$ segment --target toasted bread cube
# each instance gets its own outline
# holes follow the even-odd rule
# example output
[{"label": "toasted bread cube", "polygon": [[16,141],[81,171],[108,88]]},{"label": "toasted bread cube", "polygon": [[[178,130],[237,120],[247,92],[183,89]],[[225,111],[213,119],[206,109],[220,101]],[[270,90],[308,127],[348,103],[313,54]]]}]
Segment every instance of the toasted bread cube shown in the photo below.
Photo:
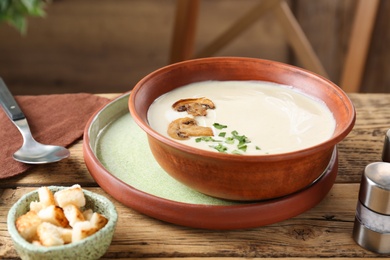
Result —
[{"label": "toasted bread cube", "polygon": [[30,211],[16,219],[16,227],[21,236],[25,239],[30,242],[36,238],[37,230],[38,226],[42,223],[42,221],[39,217],[36,212],[32,211]]},{"label": "toasted bread cube", "polygon": [[[45,228],[50,231],[52,228],[56,235],[60,234],[59,235],[65,244],[67,244],[72,242],[72,229],[70,228],[63,228],[56,226],[50,226]],[[39,241],[34,241],[32,242],[38,244],[42,245],[43,244]],[[57,231],[54,231],[54,227],[55,229]],[[39,240],[39,236],[37,236],[38,238]]]},{"label": "toasted bread cube", "polygon": [[37,201],[32,201],[30,204],[30,211],[33,211],[37,213],[45,207],[43,204]]},{"label": "toasted bread cube", "polygon": [[40,241],[36,240],[33,240],[31,243],[34,245],[39,246],[43,246]]},{"label": "toasted bread cube", "polygon": [[45,208],[38,212],[38,216],[42,219],[43,222],[48,222],[54,225],[62,227],[66,227],[70,224],[69,223],[63,211],[63,209],[57,206],[53,205],[52,205]]},{"label": "toasted bread cube", "polygon": [[107,224],[108,220],[106,217],[96,212],[94,212],[90,220],[91,224],[99,230],[105,226]]},{"label": "toasted bread cube", "polygon": [[79,208],[72,204],[69,204],[65,206],[64,205],[63,210],[65,215],[68,221],[70,226],[73,227],[76,222],[80,222],[85,221],[84,215],[83,214],[79,209]]},{"label": "toasted bread cube", "polygon": [[53,193],[46,187],[42,187],[38,189],[38,191],[39,201],[32,201],[30,204],[30,210],[34,211],[37,213],[41,210],[51,205],[55,205],[55,202]]},{"label": "toasted bread cube", "polygon": [[93,214],[94,213],[92,209],[88,209],[83,212],[84,219],[90,221],[91,218]]},{"label": "toasted bread cube", "polygon": [[37,233],[39,238],[39,242],[44,246],[53,246],[62,245],[64,244],[64,240],[62,239],[61,232],[61,228],[58,227],[48,222],[43,222],[43,223],[39,225],[37,229]]},{"label": "toasted bread cube", "polygon": [[39,201],[41,203],[46,207],[51,205],[55,205],[55,201],[54,196],[50,189],[49,189],[46,187],[42,187],[38,189]]},{"label": "toasted bread cube", "polygon": [[72,241],[72,229],[70,228],[59,228],[59,230],[61,237],[63,240],[65,244],[71,243]]},{"label": "toasted bread cube", "polygon": [[72,204],[78,207],[84,207],[86,202],[84,194],[80,186],[81,185],[73,185],[72,187],[59,191],[54,194],[54,198],[57,205],[63,208],[65,206],[69,204]]},{"label": "toasted bread cube", "polygon": [[93,226],[91,222],[87,221],[82,221],[84,222],[78,222],[74,224],[72,235],[72,242],[80,241],[81,240],[97,232],[97,228]]}]

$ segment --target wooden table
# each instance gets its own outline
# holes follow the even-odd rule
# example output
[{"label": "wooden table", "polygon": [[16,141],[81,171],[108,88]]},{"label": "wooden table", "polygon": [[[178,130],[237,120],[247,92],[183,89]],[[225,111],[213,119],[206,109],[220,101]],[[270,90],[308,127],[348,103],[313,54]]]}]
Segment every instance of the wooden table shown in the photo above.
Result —
[{"label": "wooden table", "polygon": [[[202,230],[178,226],[150,218],[122,205],[100,188],[91,177],[84,163],[81,140],[71,147],[71,155],[69,159],[54,164],[37,166],[28,172],[10,179],[0,180],[0,258],[13,259],[18,258],[7,230],[6,217],[9,209],[22,195],[41,186],[52,185],[64,185],[69,186],[77,183],[87,189],[104,195],[115,202],[119,215],[118,225],[111,245],[104,258],[108,259],[123,258],[174,258],[195,257],[205,259],[228,257],[233,258],[342,258],[390,257],[385,255],[379,255],[366,250],[357,245],[351,237],[361,175],[366,165],[372,162],[380,161],[385,133],[390,126],[390,94],[350,94],[357,111],[357,119],[355,127],[346,139],[339,144],[339,173],[335,184],[325,199],[316,207],[296,217],[273,225],[245,230],[223,231]],[[111,94],[106,96],[111,98],[118,95]]]}]

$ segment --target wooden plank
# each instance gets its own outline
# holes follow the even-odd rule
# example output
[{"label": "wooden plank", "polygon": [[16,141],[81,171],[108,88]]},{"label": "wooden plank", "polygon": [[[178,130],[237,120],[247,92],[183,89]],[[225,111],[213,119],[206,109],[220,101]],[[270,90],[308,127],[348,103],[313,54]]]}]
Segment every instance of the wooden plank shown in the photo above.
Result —
[{"label": "wooden plank", "polygon": [[381,156],[385,134],[390,126],[390,99],[388,96],[381,94],[365,94],[361,95],[357,94],[349,94],[350,97],[355,107],[357,116],[355,126],[351,132],[338,146],[340,154],[339,159],[339,172],[337,180],[339,182],[359,182],[365,166],[370,163],[373,162],[381,161]]},{"label": "wooden plank", "polygon": [[[116,205],[119,215],[118,227],[115,232],[112,243],[104,258],[119,258],[182,257],[282,257],[373,257],[377,255],[363,249],[354,242],[351,237],[359,186],[358,184],[336,184],[325,199],[318,205],[312,209],[294,218],[268,226],[250,229],[226,231],[206,230],[183,227],[163,222],[143,215],[117,202],[98,188],[86,188],[90,190],[102,194],[112,200]],[[6,230],[6,214],[13,203],[25,193],[33,190],[33,188],[1,189],[0,220],[0,242],[2,246],[0,250],[0,255],[6,256],[10,258],[17,256],[13,248],[11,240]]]}]

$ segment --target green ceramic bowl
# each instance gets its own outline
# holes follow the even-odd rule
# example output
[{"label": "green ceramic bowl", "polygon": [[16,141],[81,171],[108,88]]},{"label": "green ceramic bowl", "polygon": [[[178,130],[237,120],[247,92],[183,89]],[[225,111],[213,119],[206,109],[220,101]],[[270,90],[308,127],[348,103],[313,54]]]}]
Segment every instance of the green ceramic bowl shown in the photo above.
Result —
[{"label": "green ceramic bowl", "polygon": [[[46,247],[34,245],[25,240],[18,232],[15,225],[16,219],[27,212],[31,201],[38,200],[38,192],[36,190],[22,196],[11,208],[8,214],[7,223],[9,232],[13,241],[16,250],[22,259],[36,259],[40,260],[49,259],[99,259],[106,251],[111,243],[118,217],[115,207],[112,202],[103,196],[97,194],[86,190],[83,190],[86,200],[85,209],[90,209],[103,215],[108,219],[108,223],[100,230],[94,234],[80,241],[60,246]],[[50,186],[49,189],[54,192],[61,190],[68,187]]]}]

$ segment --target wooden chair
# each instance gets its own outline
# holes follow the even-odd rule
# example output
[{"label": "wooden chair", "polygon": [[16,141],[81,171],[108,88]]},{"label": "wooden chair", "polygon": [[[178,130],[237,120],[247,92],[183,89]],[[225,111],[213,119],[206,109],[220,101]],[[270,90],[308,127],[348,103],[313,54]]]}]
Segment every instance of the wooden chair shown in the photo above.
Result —
[{"label": "wooden chair", "polygon": [[342,89],[347,92],[360,92],[361,82],[364,73],[364,69],[370,44],[372,32],[375,24],[375,20],[380,0],[359,0],[356,11],[352,28],[347,55],[346,56],[341,79],[339,84]]},{"label": "wooden chair", "polygon": [[207,46],[197,55],[193,55],[197,20],[199,9],[200,0],[177,0],[176,13],[173,41],[171,47],[171,51],[170,62],[175,62],[195,58],[206,57],[211,56],[220,49],[226,45],[243,31],[255,22],[261,17],[268,12],[273,12],[277,17],[284,31],[289,42],[304,66],[313,71],[322,75],[327,76],[326,72],[312,48],[304,33],[298,23],[287,4],[284,0],[263,0],[251,10],[240,18],[229,28]]},{"label": "wooden chair", "polygon": [[[196,29],[199,10],[200,0],[176,0],[176,11],[173,38],[170,53],[170,62],[172,63],[193,58],[207,57],[212,55],[225,46],[247,28],[268,12],[272,12],[277,17],[289,43],[303,66],[307,69],[323,76],[328,77],[327,73],[313,49],[305,34],[290,9],[287,3],[283,0],[263,0],[251,10],[240,18],[229,28],[196,55],[194,55],[194,48]],[[359,0],[353,26],[349,49],[342,75],[341,86],[348,92],[358,92],[371,36],[379,0]]]}]

